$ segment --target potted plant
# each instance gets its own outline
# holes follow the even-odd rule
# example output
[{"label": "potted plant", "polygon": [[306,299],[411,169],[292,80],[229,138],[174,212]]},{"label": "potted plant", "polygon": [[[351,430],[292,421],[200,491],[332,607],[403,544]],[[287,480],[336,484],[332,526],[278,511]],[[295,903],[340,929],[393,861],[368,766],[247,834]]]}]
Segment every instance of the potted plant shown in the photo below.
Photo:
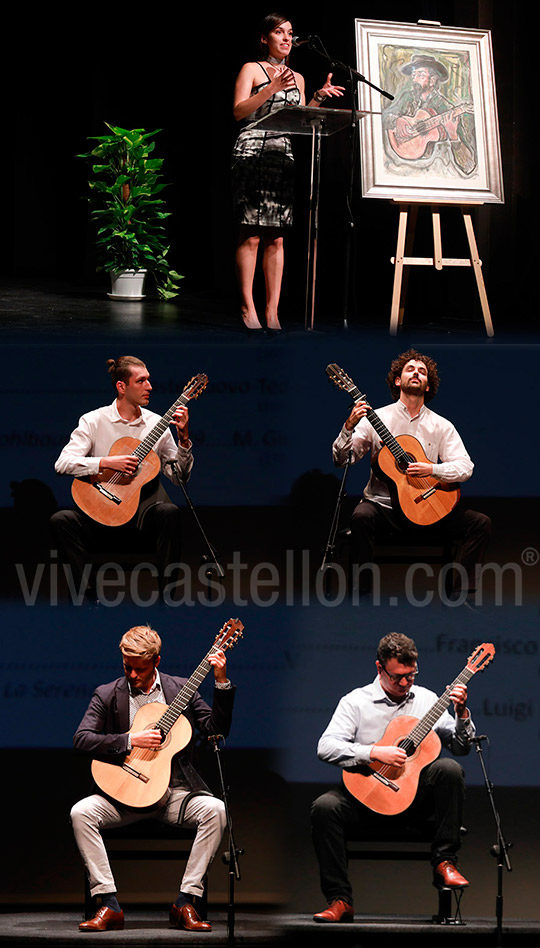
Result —
[{"label": "potted plant", "polygon": [[[92,137],[88,140],[98,142],[91,152],[78,156],[92,160],[93,179],[89,181],[92,220],[98,225],[97,244],[99,260],[98,270],[104,269],[111,274],[112,286],[111,299],[140,299],[144,297],[143,288],[146,271],[153,273],[159,297],[169,299],[177,295],[181,276],[171,269],[167,259],[168,247],[164,222],[171,214],[164,209],[165,201],[161,195],[167,185],[161,181],[162,159],[151,157],[155,147],[154,139],[160,129],[147,133],[142,129],[128,130],[106,124],[112,134]],[[129,288],[132,280],[138,280],[138,289]]]}]

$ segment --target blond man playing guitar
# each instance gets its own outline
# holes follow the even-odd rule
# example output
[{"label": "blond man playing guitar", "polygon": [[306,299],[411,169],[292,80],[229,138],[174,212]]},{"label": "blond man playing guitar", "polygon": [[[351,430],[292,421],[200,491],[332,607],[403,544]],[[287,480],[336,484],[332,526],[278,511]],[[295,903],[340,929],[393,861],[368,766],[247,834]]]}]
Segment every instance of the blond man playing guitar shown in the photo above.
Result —
[{"label": "blond man playing guitar", "polygon": [[[105,793],[96,792],[76,804],[70,812],[74,835],[86,869],[92,897],[100,896],[101,903],[93,916],[78,927],[84,932],[123,929],[124,916],[117,899],[115,883],[100,830],[149,819],[196,828],[196,835],[180,885],[178,895],[170,911],[170,924],[190,931],[207,932],[212,926],[200,918],[193,904],[193,897],[203,895],[203,880],[220,843],[226,820],[224,803],[209,793],[208,788],[193,766],[194,744],[192,728],[207,737],[213,734],[227,735],[230,728],[235,689],[227,678],[227,665],[223,648],[216,646],[206,657],[206,669],[213,667],[215,683],[212,708],[195,689],[181,716],[187,734],[184,747],[168,761],[164,796],[151,806],[134,806],[119,802],[114,796],[114,789]],[[160,668],[161,638],[150,626],[135,626],[123,636],[119,644],[123,665],[123,676],[97,688],[74,736],[74,747],[106,765],[105,769],[114,773],[125,771],[135,787],[140,783],[135,769],[156,751],[155,767],[162,768],[160,748],[163,743],[163,756],[168,751],[163,731],[151,722],[141,728],[137,723],[145,709],[150,711],[154,722],[172,703],[188,680],[163,673]],[[143,749],[142,762],[138,764],[137,749]],[[146,784],[152,786],[152,778],[145,778]]]}]

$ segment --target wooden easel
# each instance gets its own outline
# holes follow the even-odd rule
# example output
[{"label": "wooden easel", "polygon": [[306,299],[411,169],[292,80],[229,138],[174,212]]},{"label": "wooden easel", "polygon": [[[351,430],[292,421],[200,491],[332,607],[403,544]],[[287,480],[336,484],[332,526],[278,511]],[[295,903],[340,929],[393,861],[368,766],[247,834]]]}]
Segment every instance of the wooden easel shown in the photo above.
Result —
[{"label": "wooden easel", "polygon": [[[407,202],[395,201],[400,207],[396,256],[391,258],[394,268],[394,278],[390,325],[390,334],[394,335],[403,322],[406,290],[406,279],[405,266],[434,266],[437,271],[449,266],[473,267],[487,335],[493,337],[494,331],[482,271],[482,263],[479,257],[471,215],[471,206],[481,206],[483,202],[473,202],[463,205],[452,202],[437,202],[423,201]],[[440,209],[451,205],[459,207],[463,217],[471,256],[467,258],[444,258],[442,254],[442,244],[440,220]],[[411,255],[418,209],[421,204],[431,205],[433,230],[434,250],[434,257],[415,257]]]}]

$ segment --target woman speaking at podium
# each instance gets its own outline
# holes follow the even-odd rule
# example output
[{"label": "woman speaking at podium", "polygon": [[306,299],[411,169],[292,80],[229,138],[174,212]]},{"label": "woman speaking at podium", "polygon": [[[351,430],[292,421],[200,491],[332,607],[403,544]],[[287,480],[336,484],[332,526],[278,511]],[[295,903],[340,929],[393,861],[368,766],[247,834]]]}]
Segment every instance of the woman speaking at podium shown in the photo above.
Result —
[{"label": "woman speaking at podium", "polygon": [[[242,302],[242,319],[247,330],[259,330],[263,328],[256,311],[253,296],[253,285],[259,245],[262,239],[263,252],[262,263],[266,289],[265,323],[268,331],[281,330],[278,314],[284,260],[283,231],[292,224],[292,209],[294,185],[292,148],[289,136],[279,131],[268,131],[253,126],[255,122],[286,105],[305,105],[304,78],[289,67],[289,57],[293,43],[292,25],[284,15],[270,14],[264,18],[260,30],[261,60],[243,64],[235,84],[233,113],[241,128],[233,150],[232,171],[233,193],[240,230],[236,253],[236,267]],[[342,96],[344,88],[333,85],[331,72],[321,89],[315,92],[308,106],[318,108],[329,96]]]}]

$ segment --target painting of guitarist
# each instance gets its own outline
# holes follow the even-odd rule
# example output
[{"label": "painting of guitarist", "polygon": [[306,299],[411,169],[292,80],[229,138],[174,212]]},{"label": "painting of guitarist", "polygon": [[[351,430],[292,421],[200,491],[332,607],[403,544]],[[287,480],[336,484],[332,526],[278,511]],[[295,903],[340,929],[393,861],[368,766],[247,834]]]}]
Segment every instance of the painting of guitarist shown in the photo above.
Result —
[{"label": "painting of guitarist", "polygon": [[434,55],[384,46],[384,72],[392,86],[398,81],[394,100],[384,108],[382,116],[385,157],[388,170],[407,175],[409,169],[426,170],[433,166],[440,177],[455,176],[470,177],[477,168],[477,152],[473,104],[470,88],[468,53],[448,55],[446,63],[442,54]]},{"label": "painting of guitarist", "polygon": [[474,466],[456,426],[427,406],[439,391],[438,364],[430,357],[410,348],[392,362],[386,380],[393,399],[392,403],[375,410],[339,366],[331,365],[326,369],[332,381],[352,394],[355,403],[332,447],[335,466],[344,467],[350,459],[352,464],[371,454],[371,474],[360,501],[352,513],[350,557],[356,565],[357,595],[367,597],[371,594],[374,569],[373,561],[375,541],[395,542],[401,537],[420,544],[445,540],[455,547],[452,595],[462,602],[472,603],[476,588],[476,565],[482,563],[491,531],[491,522],[486,514],[466,508],[459,496],[459,484],[471,478]]},{"label": "painting of guitarist", "polygon": [[343,774],[364,769],[367,789],[374,783],[395,802],[395,810],[388,809],[384,816],[365,799],[361,788],[350,792],[346,785],[331,789],[315,800],[311,810],[312,834],[320,871],[321,888],[329,905],[313,917],[317,923],[351,922],[354,916],[353,895],[347,867],[346,838],[393,838],[391,833],[419,826],[434,815],[434,832],[431,848],[434,885],[462,888],[470,885],[457,866],[465,785],[463,769],[456,759],[439,756],[441,744],[455,756],[468,755],[475,730],[467,704],[467,685],[454,682],[447,695],[447,704],[453,705],[453,714],[446,709],[433,725],[431,735],[436,742],[435,751],[427,754],[420,772],[415,774],[411,795],[412,803],[402,812],[398,798],[406,786],[404,782],[396,791],[374,779],[372,765],[382,766],[392,777],[400,773],[406,781],[409,756],[402,740],[418,720],[429,711],[438,697],[433,691],[417,685],[418,667],[418,650],[413,640],[402,633],[391,633],[380,640],[376,658],[376,676],[372,682],[343,696],[318,743],[317,753],[320,760],[341,769]]}]

